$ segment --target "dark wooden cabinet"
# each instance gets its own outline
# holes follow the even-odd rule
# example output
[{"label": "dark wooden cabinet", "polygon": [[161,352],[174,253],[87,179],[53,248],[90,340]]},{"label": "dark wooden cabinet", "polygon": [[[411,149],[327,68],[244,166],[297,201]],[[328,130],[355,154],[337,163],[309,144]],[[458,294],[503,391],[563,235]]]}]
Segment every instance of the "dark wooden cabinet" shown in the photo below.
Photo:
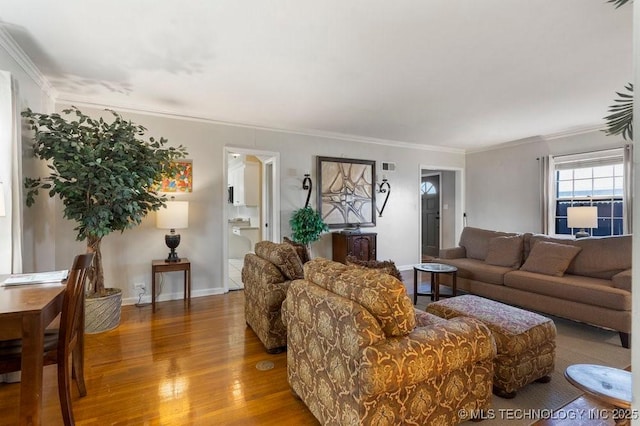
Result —
[{"label": "dark wooden cabinet", "polygon": [[376,233],[356,232],[343,232],[332,232],[332,238],[333,260],[340,262],[345,263],[345,258],[350,255],[365,261],[376,260]]}]

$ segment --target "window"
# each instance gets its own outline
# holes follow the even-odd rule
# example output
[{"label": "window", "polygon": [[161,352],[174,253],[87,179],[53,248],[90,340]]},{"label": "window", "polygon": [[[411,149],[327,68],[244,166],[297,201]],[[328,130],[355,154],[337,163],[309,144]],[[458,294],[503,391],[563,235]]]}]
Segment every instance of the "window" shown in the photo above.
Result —
[{"label": "window", "polygon": [[624,154],[623,149],[617,149],[590,153],[557,157],[553,157],[554,169],[554,216],[555,234],[574,234],[581,230],[569,228],[567,222],[567,208],[579,206],[597,206],[598,228],[585,230],[594,236],[619,235],[625,233],[624,219],[625,215],[625,179]]},{"label": "window", "polygon": [[437,194],[437,190],[435,186],[430,182],[422,182],[421,185],[421,194]]}]

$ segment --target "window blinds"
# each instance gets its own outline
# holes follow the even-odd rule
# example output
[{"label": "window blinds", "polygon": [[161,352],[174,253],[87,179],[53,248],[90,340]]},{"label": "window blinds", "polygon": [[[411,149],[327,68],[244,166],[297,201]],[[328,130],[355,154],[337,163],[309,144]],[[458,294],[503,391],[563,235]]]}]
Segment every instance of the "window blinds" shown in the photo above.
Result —
[{"label": "window blinds", "polygon": [[558,156],[553,156],[553,162],[556,170],[562,170],[582,168],[605,166],[619,164],[623,164],[624,160],[624,148],[618,148],[614,149],[606,150],[584,153]]}]

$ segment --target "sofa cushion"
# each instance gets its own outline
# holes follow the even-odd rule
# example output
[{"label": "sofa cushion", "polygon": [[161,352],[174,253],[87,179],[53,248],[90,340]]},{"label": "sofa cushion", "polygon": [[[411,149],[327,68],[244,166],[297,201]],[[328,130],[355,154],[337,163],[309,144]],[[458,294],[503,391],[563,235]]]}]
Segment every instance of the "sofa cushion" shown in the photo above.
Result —
[{"label": "sofa cushion", "polygon": [[350,267],[341,263],[329,260],[321,257],[318,257],[304,264],[304,278],[326,289],[329,287],[332,282],[339,278],[342,273],[350,268]]},{"label": "sofa cushion", "polygon": [[283,242],[292,246],[295,250],[303,265],[311,259],[308,252],[307,246],[303,244],[295,242],[287,237],[283,237]]},{"label": "sofa cushion", "polygon": [[401,281],[402,281],[402,277],[400,272],[397,268],[394,261],[390,260],[383,261],[371,260],[369,261],[361,260],[353,256],[346,256],[345,261],[346,265],[351,266],[358,268],[368,268],[377,269],[392,276]]},{"label": "sofa cushion", "polygon": [[631,268],[632,239],[631,235],[624,235],[620,236],[600,237],[579,239],[571,243],[582,249],[578,255],[567,270],[567,273],[571,274],[587,276],[597,278],[610,279],[618,273]]},{"label": "sofa cushion", "polygon": [[490,265],[517,268],[522,264],[523,248],[524,237],[521,235],[515,235],[513,236],[505,236],[492,238],[489,242],[487,255],[485,259],[485,262]]},{"label": "sofa cushion", "polygon": [[461,278],[489,283],[498,285],[502,285],[504,280],[504,275],[508,272],[513,270],[513,268],[493,265],[489,265],[480,260],[464,258],[459,259],[438,259],[439,263],[447,264],[458,268],[457,276]]},{"label": "sofa cushion", "polygon": [[[544,235],[535,234],[530,237],[528,246],[532,250],[535,245],[539,242],[553,242],[561,244],[577,246],[582,249],[567,269],[565,273],[605,279],[611,279],[615,274],[631,268],[631,235],[614,236],[604,237],[593,237],[578,239],[554,238]],[[525,243],[525,257],[527,257],[527,246]]]},{"label": "sofa cushion", "polygon": [[483,260],[486,258],[488,250],[489,242],[492,238],[503,236],[512,236],[517,234],[482,229],[470,227],[465,227],[461,235],[459,246],[464,247],[466,251],[466,257],[474,259]]},{"label": "sofa cushion", "polygon": [[365,269],[349,267],[339,263],[320,258],[316,258],[304,264],[305,278],[310,281],[334,293],[358,303],[364,307],[376,318],[387,337],[400,336],[406,335],[414,329],[416,324],[416,315],[413,304],[407,294],[405,286],[398,280],[390,275],[375,269]]},{"label": "sofa cushion", "polygon": [[631,291],[632,287],[632,272],[630,268],[613,276],[612,279],[613,286],[616,288],[622,289],[627,291]]},{"label": "sofa cushion", "polygon": [[261,241],[255,244],[255,251],[256,255],[274,264],[288,280],[300,279],[304,276],[302,263],[295,250],[290,244],[280,244],[269,241]]},{"label": "sofa cushion", "polygon": [[520,269],[524,271],[539,273],[544,275],[563,276],[569,265],[582,248],[571,245],[548,242],[538,242],[532,247],[531,251],[524,264]]},{"label": "sofa cushion", "polygon": [[631,293],[611,286],[613,281],[573,275],[565,275],[561,277],[544,275],[520,270],[516,270],[505,274],[505,286],[529,292],[553,297],[558,299],[571,301],[623,311],[631,309]]}]

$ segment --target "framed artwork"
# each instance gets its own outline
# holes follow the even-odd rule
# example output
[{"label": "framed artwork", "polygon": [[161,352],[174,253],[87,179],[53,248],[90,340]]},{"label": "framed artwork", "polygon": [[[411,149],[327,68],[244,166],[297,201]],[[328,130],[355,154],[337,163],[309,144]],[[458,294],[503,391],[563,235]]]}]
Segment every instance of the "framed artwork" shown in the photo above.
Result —
[{"label": "framed artwork", "polygon": [[160,189],[159,191],[168,193],[177,192],[192,192],[193,176],[192,160],[182,160],[174,163],[177,169],[176,175],[170,176],[163,176]]},{"label": "framed artwork", "polygon": [[331,228],[358,227],[370,227],[375,226],[376,215],[375,202],[375,161],[328,157],[317,157],[318,189],[318,209],[325,223]]}]

